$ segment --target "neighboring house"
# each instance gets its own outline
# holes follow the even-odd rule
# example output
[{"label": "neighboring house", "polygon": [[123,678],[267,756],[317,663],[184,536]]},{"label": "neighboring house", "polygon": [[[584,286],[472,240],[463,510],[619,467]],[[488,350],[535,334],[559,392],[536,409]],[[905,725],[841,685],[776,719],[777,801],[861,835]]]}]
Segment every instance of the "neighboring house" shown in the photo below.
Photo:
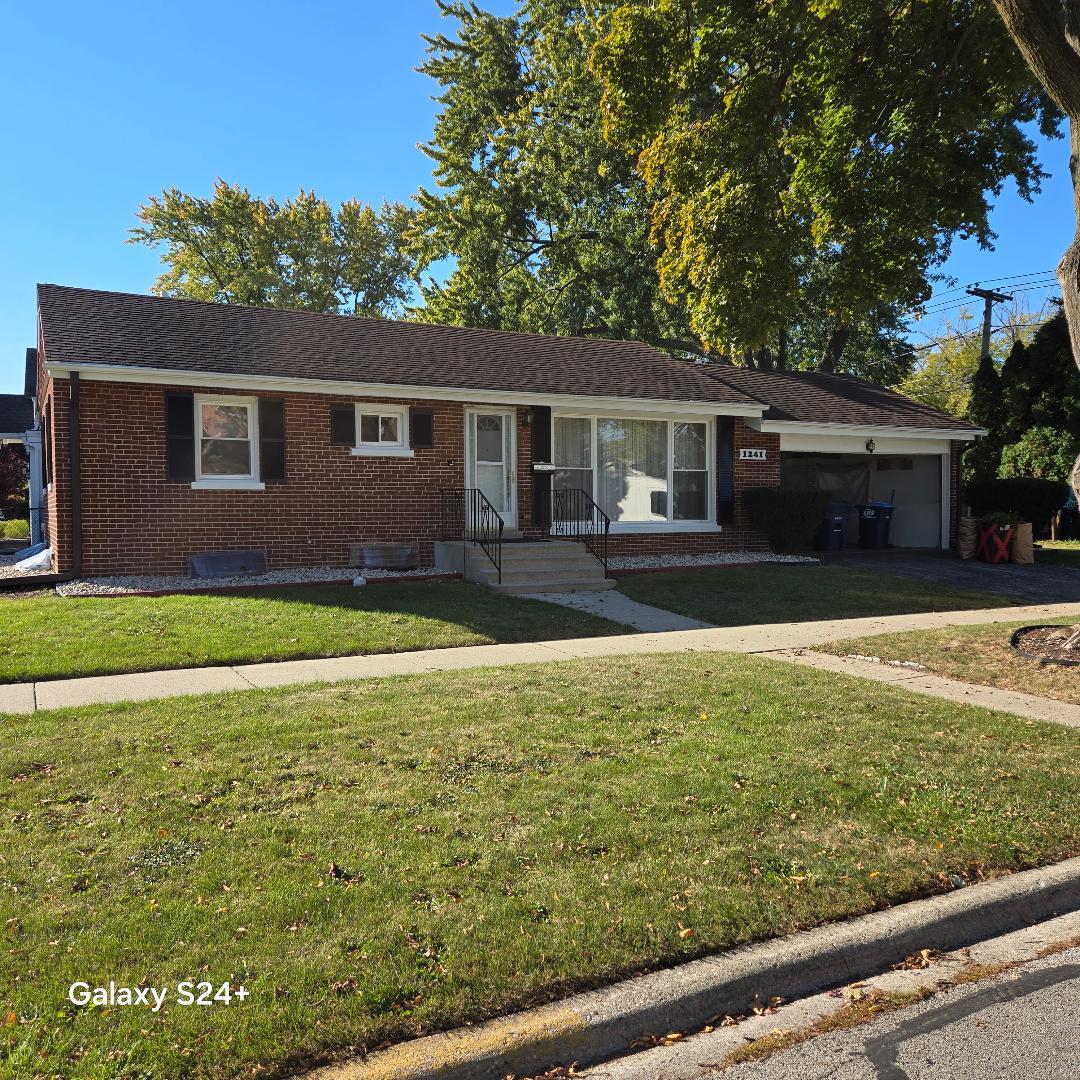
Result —
[{"label": "neighboring house", "polygon": [[477,489],[502,520],[507,536],[546,537],[552,508],[571,504],[550,492],[581,491],[610,518],[610,554],[705,552],[764,547],[764,539],[750,527],[738,496],[747,487],[779,484],[782,475],[861,498],[895,495],[897,543],[949,547],[955,530],[959,449],[979,433],[971,425],[856,379],[698,365],[670,358],[641,343],[512,333],[214,304],[42,285],[38,291],[37,400],[44,437],[46,529],[58,571],[94,575],[141,572],[185,572],[190,554],[215,549],[265,548],[270,567],[348,563],[350,544],[382,541],[416,544],[421,562],[430,563],[449,493]]},{"label": "neighboring house", "polygon": [[0,394],[0,445],[14,444],[23,446],[27,452],[29,468],[28,499],[28,509],[30,525],[30,543],[37,543],[41,538],[42,523],[40,511],[43,483],[41,434],[37,426],[37,412],[35,404],[36,382],[37,374],[34,349],[28,349],[23,394]]}]

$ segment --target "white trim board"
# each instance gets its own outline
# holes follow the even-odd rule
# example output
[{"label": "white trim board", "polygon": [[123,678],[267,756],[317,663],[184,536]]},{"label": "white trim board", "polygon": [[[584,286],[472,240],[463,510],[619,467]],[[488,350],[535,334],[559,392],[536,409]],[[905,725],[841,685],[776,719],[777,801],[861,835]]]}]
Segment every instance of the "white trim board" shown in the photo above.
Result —
[{"label": "white trim board", "polygon": [[950,441],[946,438],[903,438],[875,433],[854,435],[838,433],[828,434],[814,434],[798,431],[781,434],[780,453],[849,454],[870,457],[865,445],[868,438],[874,438],[874,456],[894,454],[919,455],[935,455],[950,453]]},{"label": "white trim board", "polygon": [[650,415],[677,412],[685,415],[704,416],[723,415],[759,419],[767,407],[755,402],[739,403],[684,401],[600,395],[583,395],[365,382],[355,382],[239,374],[221,375],[204,372],[155,369],[129,365],[46,363],[45,370],[53,379],[63,379],[76,371],[84,381],[117,382],[183,386],[253,392],[257,391],[311,393],[348,397],[454,401],[483,405],[537,405],[579,408],[608,415],[613,410],[629,410]]},{"label": "white trim board", "polygon": [[868,437],[894,436],[898,438],[967,441],[974,441],[989,434],[983,429],[924,427],[911,427],[899,425],[881,425],[826,423],[813,423],[797,421],[773,421],[748,419],[746,424],[755,430],[782,434],[793,433],[809,435]]}]

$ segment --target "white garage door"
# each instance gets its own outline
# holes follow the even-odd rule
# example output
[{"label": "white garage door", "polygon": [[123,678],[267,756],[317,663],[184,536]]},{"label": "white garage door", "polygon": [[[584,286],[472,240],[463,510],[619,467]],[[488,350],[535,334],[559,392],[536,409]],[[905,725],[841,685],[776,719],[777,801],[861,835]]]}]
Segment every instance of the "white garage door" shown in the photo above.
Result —
[{"label": "white garage door", "polygon": [[875,458],[870,478],[872,499],[893,502],[896,507],[892,522],[890,543],[897,547],[927,548],[941,546],[941,488],[942,468],[940,455],[907,455],[903,456],[883,456]]}]

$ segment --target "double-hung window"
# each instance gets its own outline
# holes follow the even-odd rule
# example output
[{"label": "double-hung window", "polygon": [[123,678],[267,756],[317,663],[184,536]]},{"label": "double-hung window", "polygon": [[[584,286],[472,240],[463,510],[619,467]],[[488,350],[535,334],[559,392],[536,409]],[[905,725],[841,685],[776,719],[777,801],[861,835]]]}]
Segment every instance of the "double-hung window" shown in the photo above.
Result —
[{"label": "double-hung window", "polygon": [[707,453],[707,431],[705,423],[675,422],[673,426],[673,442],[674,446],[672,487],[673,495],[672,520],[706,520],[709,515],[709,475]]},{"label": "double-hung window", "polygon": [[195,474],[197,482],[231,484],[243,482],[257,483],[258,477],[258,412],[256,399],[243,397],[197,396],[195,400],[196,412],[195,433],[196,437]]}]

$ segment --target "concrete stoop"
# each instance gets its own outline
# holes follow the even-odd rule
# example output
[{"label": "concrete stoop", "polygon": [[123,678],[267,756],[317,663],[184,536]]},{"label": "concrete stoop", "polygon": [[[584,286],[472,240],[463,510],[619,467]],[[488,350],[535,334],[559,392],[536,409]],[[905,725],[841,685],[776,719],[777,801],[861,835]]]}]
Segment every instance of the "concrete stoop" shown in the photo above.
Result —
[{"label": "concrete stoop", "polygon": [[605,577],[602,564],[580,543],[565,541],[513,541],[502,544],[502,578],[500,584],[497,570],[480,547],[468,542],[442,543],[436,546],[436,564],[442,566],[445,560],[448,569],[459,569],[467,580],[488,586],[499,591],[513,594],[547,592],[604,591],[615,587],[615,581]]}]

